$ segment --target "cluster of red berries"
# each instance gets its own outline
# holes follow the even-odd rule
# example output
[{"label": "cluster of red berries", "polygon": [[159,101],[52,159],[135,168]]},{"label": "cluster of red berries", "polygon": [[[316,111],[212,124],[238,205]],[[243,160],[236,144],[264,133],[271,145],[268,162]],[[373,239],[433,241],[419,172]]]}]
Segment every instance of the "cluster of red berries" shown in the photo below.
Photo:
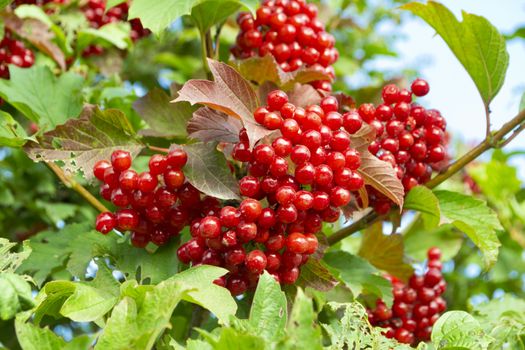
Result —
[{"label": "cluster of red berries", "polygon": [[26,68],[30,67],[34,64],[35,60],[34,54],[30,49],[26,48],[23,42],[14,38],[12,33],[8,30],[5,30],[4,38],[0,42],[0,78],[8,79],[10,75],[9,74],[8,65],[13,64],[20,67]]},{"label": "cluster of red berries", "polygon": [[130,168],[132,160],[129,152],[118,150],[112,153],[111,162],[103,160],[96,162],[93,170],[95,177],[101,181],[100,194],[105,200],[110,201],[119,208],[116,213],[106,212],[100,214],[96,220],[96,229],[105,235],[114,228],[120,231],[131,231],[131,243],[137,247],[144,247],[150,242],[160,246],[168,242],[171,237],[175,236],[194,219],[210,213],[218,213],[220,203],[215,198],[206,197],[201,200],[201,193],[185,181],[185,176],[182,169],[187,160],[187,155],[183,149],[175,149],[166,156],[158,154],[152,156],[149,161],[149,170],[139,174]]},{"label": "cluster of red berries", "polygon": [[368,309],[369,320],[372,325],[386,328],[384,333],[386,337],[396,339],[400,342],[410,344],[416,344],[421,341],[428,341],[432,331],[432,327],[439,317],[446,309],[446,302],[441,296],[446,289],[446,283],[442,275],[441,251],[435,247],[428,250],[428,270],[421,276],[414,274],[407,285],[393,277],[388,278],[392,281],[394,302],[391,310],[380,299],[376,304],[375,309]]},{"label": "cluster of red berries", "polygon": [[[246,165],[247,173],[239,182],[239,191],[245,198],[238,208],[227,206],[221,209],[220,215],[207,217],[190,227],[194,239],[179,248],[179,258],[186,262],[219,264],[229,269],[230,274],[217,283],[227,286],[233,294],[239,294],[255,285],[259,276],[265,269],[283,284],[293,284],[299,276],[300,268],[317,249],[318,241],[315,234],[322,229],[322,222],[336,222],[340,215],[340,207],[347,205],[352,199],[352,192],[357,191],[365,184],[362,178],[355,170],[360,166],[360,154],[350,147],[350,135],[361,128],[362,122],[359,116],[338,113],[338,103],[334,97],[325,97],[319,105],[312,105],[304,109],[288,103],[288,95],[276,89],[267,96],[267,106],[258,108],[254,113],[255,120],[270,130],[279,130],[281,134],[270,144],[258,144],[251,151],[245,129],[240,132],[240,141],[233,147],[232,158]],[[199,239],[204,239],[210,250],[204,252],[205,247],[199,247]],[[269,206],[263,208],[261,202],[265,198]]]},{"label": "cluster of red berries", "polygon": [[[113,7],[106,11],[106,0],[88,0],[87,4],[81,8],[86,18],[89,22],[91,27],[98,28],[112,22],[127,21],[129,6],[128,2],[124,2],[118,5]],[[131,26],[130,38],[134,41],[150,34],[150,30],[143,28],[143,27],[139,19],[128,20]],[[98,45],[92,45],[83,52],[84,57],[95,55],[99,55],[104,51],[102,47]]]},{"label": "cluster of red berries", "polygon": [[[237,58],[244,59],[258,55],[259,56],[272,55],[285,72],[295,71],[302,67],[313,67],[329,75],[333,80],[335,76],[332,64],[337,61],[339,54],[335,46],[335,40],[333,36],[325,31],[324,25],[317,17],[318,10],[315,4],[307,4],[305,0],[264,0],[261,7],[257,9],[255,18],[249,13],[240,13],[237,19],[240,28],[240,32],[237,37],[236,44],[231,50],[232,54]],[[318,81],[311,83],[315,88],[326,91],[331,91],[332,87],[330,81]]]},{"label": "cluster of red berries", "polygon": [[[429,91],[429,84],[424,79],[416,79],[411,86],[411,90],[398,88],[395,84],[386,85],[382,91],[383,103],[377,106],[370,104],[364,104],[359,107],[356,113],[376,130],[376,140],[369,145],[369,151],[380,159],[389,163],[393,166],[402,182],[406,193],[417,185],[426,183],[430,180],[433,169],[438,167],[447,156],[445,147],[447,140],[445,132],[447,123],[438,110],[425,108],[411,101],[414,94],[418,97],[425,96]],[[368,188],[370,203],[378,213],[387,213],[391,206],[391,202],[384,196],[371,188]]]}]

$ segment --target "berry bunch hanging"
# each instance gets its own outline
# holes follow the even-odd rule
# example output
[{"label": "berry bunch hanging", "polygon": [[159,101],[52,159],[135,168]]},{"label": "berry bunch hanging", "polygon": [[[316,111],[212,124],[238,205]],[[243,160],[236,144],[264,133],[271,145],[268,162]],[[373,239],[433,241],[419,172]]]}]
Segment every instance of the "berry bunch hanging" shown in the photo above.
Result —
[{"label": "berry bunch hanging", "polygon": [[394,300],[392,308],[388,308],[382,300],[377,301],[375,309],[368,309],[369,320],[372,325],[385,328],[384,334],[390,338],[395,338],[400,342],[410,344],[416,344],[421,341],[428,341],[432,331],[432,327],[439,317],[446,309],[446,302],[441,296],[446,289],[446,282],[442,277],[441,251],[437,248],[432,248],[427,252],[428,257],[427,270],[423,275],[413,275],[407,285],[393,277],[388,277],[392,283]]},{"label": "berry bunch hanging", "polygon": [[[420,184],[424,184],[430,180],[434,168],[439,166],[446,157],[446,122],[438,110],[432,109],[426,109],[412,101],[413,94],[419,98],[429,93],[429,84],[424,79],[416,79],[411,86],[411,90],[401,89],[393,84],[385,86],[382,91],[383,103],[377,106],[370,104],[364,104],[359,107],[356,113],[376,130],[376,140],[369,145],[369,151],[380,159],[389,163],[393,166],[402,182],[405,192]],[[370,203],[378,213],[387,213],[391,206],[391,202],[384,196],[373,189],[369,188]]]},{"label": "berry bunch hanging", "polygon": [[[339,55],[335,46],[335,40],[333,36],[325,31],[324,25],[317,17],[318,10],[315,4],[309,4],[304,0],[265,0],[257,10],[255,18],[251,13],[242,13],[236,18],[240,28],[240,32],[237,37],[236,44],[231,50],[232,54],[239,59],[244,59],[255,56],[272,55],[284,72],[293,72],[302,67],[314,67],[334,78],[334,71],[332,66],[337,60]],[[312,83],[315,88],[326,91],[331,91],[331,81],[317,81]]]},{"label": "berry bunch hanging", "polygon": [[[209,216],[191,225],[193,239],[180,247],[178,256],[182,261],[195,264],[204,263],[225,266],[231,273],[217,282],[228,287],[233,294],[239,294],[256,284],[258,277],[266,268],[282,284],[293,284],[299,276],[300,268],[317,249],[318,241],[316,235],[322,228],[322,222],[334,222],[338,220],[341,207],[346,205],[352,200],[352,193],[363,187],[364,181],[356,171],[360,164],[359,153],[350,147],[350,135],[360,129],[362,122],[360,117],[339,114],[337,100],[332,97],[325,97],[319,105],[312,105],[305,108],[297,107],[289,102],[287,94],[276,89],[267,96],[267,106],[258,108],[254,113],[255,120],[266,128],[280,131],[281,135],[268,144],[260,143],[250,150],[246,130],[241,130],[238,143],[233,147],[232,158],[245,165],[248,174],[239,180],[239,191],[245,198],[238,208],[230,206],[223,207],[219,216]],[[263,208],[261,202],[265,198],[269,206]]]},{"label": "berry bunch hanging", "polygon": [[34,53],[25,46],[23,42],[16,39],[10,31],[6,29],[3,39],[0,42],[0,78],[7,79],[9,78],[9,74],[8,65],[11,64],[25,68],[31,67],[35,61]]},{"label": "berry bunch hanging", "polygon": [[131,243],[137,247],[145,247],[150,241],[159,246],[168,242],[170,238],[175,236],[195,218],[205,215],[218,212],[219,204],[217,200],[207,197],[201,200],[201,193],[187,182],[182,168],[187,160],[187,156],[183,149],[177,149],[172,151],[166,156],[158,154],[152,156],[149,161],[149,170],[139,174],[130,168],[132,161],[130,153],[122,150],[114,151],[111,157],[111,161],[101,160],[96,163],[93,170],[95,177],[102,182],[100,189],[100,194],[105,200],[110,201],[119,208],[115,213],[107,212],[101,213],[96,220],[96,229],[105,235],[114,228],[120,231],[131,231]]},{"label": "berry bunch hanging", "polygon": [[[106,0],[89,0],[81,9],[83,12],[91,27],[98,28],[112,22],[127,21],[129,6],[128,2],[124,2],[118,5],[113,7],[106,11]],[[145,36],[149,35],[150,31],[144,28],[143,27],[139,19],[133,19],[129,21],[131,28],[130,36],[133,41],[135,41]],[[83,53],[84,57],[101,54],[103,52],[103,48],[98,45],[91,45]]]}]

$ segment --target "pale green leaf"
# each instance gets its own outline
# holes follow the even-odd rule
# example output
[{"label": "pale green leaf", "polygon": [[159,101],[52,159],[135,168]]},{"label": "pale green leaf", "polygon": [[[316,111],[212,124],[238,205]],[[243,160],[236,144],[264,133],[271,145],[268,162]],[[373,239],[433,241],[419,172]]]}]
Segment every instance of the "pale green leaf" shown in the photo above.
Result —
[{"label": "pale green leaf", "polygon": [[97,29],[93,28],[86,28],[78,31],[76,50],[80,52],[90,45],[99,44],[107,46],[108,45],[112,45],[122,50],[129,48],[132,43],[130,37],[130,25],[126,22],[113,22],[105,25]]},{"label": "pale green leaf", "polygon": [[5,272],[0,272],[0,319],[4,320],[8,320],[14,317],[18,312],[29,309],[34,305],[31,291],[31,287],[27,281],[21,276],[13,273]]},{"label": "pale green leaf", "polygon": [[325,254],[324,261],[330,266],[333,273],[340,278],[356,297],[361,294],[366,293],[370,293],[382,299],[390,307],[393,301],[392,292],[392,286],[390,282],[381,276],[378,270],[365,260],[359,257],[343,251],[333,251]]},{"label": "pale green leaf", "polygon": [[191,16],[199,29],[203,34],[211,28],[211,27],[224,21],[241,7],[241,1],[237,0],[205,0],[192,8],[191,12]]},{"label": "pale green leaf", "polygon": [[468,173],[474,180],[484,194],[491,200],[496,200],[506,204],[509,198],[514,196],[521,188],[521,182],[517,175],[517,169],[514,167],[507,164],[503,161],[492,159],[491,161],[484,163],[479,163],[468,168]]},{"label": "pale green leaf", "polygon": [[2,10],[8,5],[13,1],[11,0],[0,0],[0,10]]},{"label": "pale green leaf", "polygon": [[27,141],[27,134],[23,127],[6,112],[0,110],[0,146],[16,147],[20,147],[24,145]]},{"label": "pale green leaf", "polygon": [[80,113],[82,108],[82,95],[80,91],[82,87],[84,78],[72,72],[68,72],[56,77],[47,66],[36,65],[30,68],[20,68],[10,65],[10,80],[0,79],[0,96],[11,104],[28,118],[38,123],[41,130],[49,130],[71,118],[77,117]]},{"label": "pale green leaf", "polygon": [[47,328],[42,328],[26,322],[27,314],[19,314],[15,321],[15,328],[17,337],[21,347],[24,350],[59,350],[64,349],[66,342],[60,337]]},{"label": "pale green leaf", "polygon": [[27,241],[24,241],[22,250],[18,252],[14,252],[10,251],[18,244],[9,242],[9,240],[0,237],[0,272],[15,272],[25,260],[29,257],[32,251],[30,246]]},{"label": "pale green leaf", "polygon": [[497,94],[503,84],[509,60],[509,56],[506,47],[505,39],[491,23],[483,17],[463,12],[463,22],[459,22],[451,11],[441,4],[430,0],[427,4],[415,3],[407,4],[401,7],[424,19],[440,35],[467,71],[475,83],[486,106],[488,106],[492,100]]},{"label": "pale green leaf", "polygon": [[436,344],[438,349],[485,349],[491,340],[483,331],[479,322],[471,315],[463,311],[449,311],[442,315],[434,325],[431,337],[433,343]]},{"label": "pale green leaf", "polygon": [[405,252],[410,257],[420,261],[427,259],[427,253],[430,248],[435,247],[441,248],[442,256],[442,260],[445,261],[449,260],[455,257],[459,251],[464,240],[464,236],[453,227],[455,226],[448,224],[442,225],[436,228],[429,230],[424,227],[420,221],[411,226],[409,231],[405,233],[403,237]]},{"label": "pale green leaf", "polygon": [[404,208],[420,212],[426,229],[436,228],[439,223],[440,219],[440,213],[439,202],[438,200],[431,190],[423,186],[416,186],[408,193],[405,199]]},{"label": "pale green leaf", "polygon": [[439,200],[442,217],[442,221],[453,224],[459,230],[465,233],[480,250],[483,253],[485,266],[488,269],[496,262],[499,248],[501,244],[498,239],[497,232],[503,229],[495,212],[483,201],[470,196],[454,192],[441,190],[434,193]]},{"label": "pale green leaf", "polygon": [[250,323],[257,331],[259,335],[268,341],[272,341],[277,339],[284,333],[284,329],[287,321],[287,305],[285,293],[281,289],[280,285],[270,273],[265,272],[260,276],[250,311],[250,315],[249,319]]},{"label": "pale green leaf", "polygon": [[104,290],[95,288],[83,283],[77,283],[73,294],[66,299],[60,310],[61,315],[77,322],[89,322],[94,321],[102,317],[111,310],[118,300],[117,296],[111,294]]}]

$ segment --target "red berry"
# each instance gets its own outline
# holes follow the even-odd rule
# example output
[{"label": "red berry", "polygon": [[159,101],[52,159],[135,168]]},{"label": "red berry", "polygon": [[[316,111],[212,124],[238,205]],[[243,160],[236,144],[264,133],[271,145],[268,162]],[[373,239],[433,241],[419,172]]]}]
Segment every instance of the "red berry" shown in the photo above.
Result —
[{"label": "red berry", "polygon": [[[275,90],[271,92],[270,92],[267,97],[267,103],[270,110],[275,111],[279,111],[284,104],[288,102],[288,97],[285,92],[284,92],[280,90]],[[280,15],[282,14],[278,14],[276,15]]]},{"label": "red berry", "polygon": [[411,89],[414,94],[415,95],[419,97],[424,96],[428,93],[430,89],[429,85],[425,80],[418,78],[412,83],[411,88]]},{"label": "red berry", "polygon": [[200,223],[199,229],[199,233],[201,237],[206,238],[215,238],[220,236],[221,232],[221,223],[219,219],[219,218],[212,216],[207,216],[202,219]]},{"label": "red berry", "polygon": [[186,164],[187,160],[187,154],[182,148],[178,148],[169,152],[169,153],[167,157],[167,164],[174,169],[180,169]]},{"label": "red berry", "polygon": [[122,171],[126,170],[131,166],[132,158],[131,160],[131,155],[129,152],[121,150],[117,150],[112,153],[111,158],[111,163],[114,169],[119,172]]},{"label": "red berry", "polygon": [[249,198],[244,200],[243,200],[240,205],[239,210],[243,219],[248,222],[252,222],[256,221],[259,216],[261,215],[262,209],[261,203],[257,200]]},{"label": "red berry", "polygon": [[265,254],[261,251],[259,250],[253,250],[246,255],[245,262],[246,268],[251,272],[257,274],[261,274],[266,267],[267,263],[267,258]]},{"label": "red berry", "polygon": [[107,161],[105,160],[101,160],[96,162],[93,168],[93,171],[94,175],[98,180],[103,181],[104,181],[104,176],[105,170],[111,167],[111,164]]},{"label": "red berry", "polygon": [[96,230],[104,234],[108,233],[115,228],[117,222],[116,219],[115,215],[109,212],[102,212],[104,213],[99,214],[96,219]]}]

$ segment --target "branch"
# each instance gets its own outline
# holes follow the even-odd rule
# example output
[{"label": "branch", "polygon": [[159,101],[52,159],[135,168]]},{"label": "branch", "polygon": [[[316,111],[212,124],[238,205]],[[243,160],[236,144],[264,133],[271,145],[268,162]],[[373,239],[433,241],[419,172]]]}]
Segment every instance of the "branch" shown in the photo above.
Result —
[{"label": "branch", "polygon": [[46,164],[57,176],[65,186],[74,190],[79,194],[96,209],[101,212],[110,211],[105,206],[84,187],[72,178],[66,175],[63,171],[59,166],[52,162],[46,162]]},{"label": "branch", "polygon": [[[451,164],[441,173],[425,184],[425,186],[431,189],[437,186],[458,172],[489,149],[505,146],[507,144],[521,132],[525,129],[525,110],[522,110],[521,112],[504,125],[497,131],[488,135],[484,140],[452,164]],[[334,245],[343,239],[368,226],[368,225],[384,219],[387,215],[380,216],[373,211],[350,225],[336,232],[327,238],[330,246]],[[505,136],[512,132],[512,134],[505,140]]]}]

